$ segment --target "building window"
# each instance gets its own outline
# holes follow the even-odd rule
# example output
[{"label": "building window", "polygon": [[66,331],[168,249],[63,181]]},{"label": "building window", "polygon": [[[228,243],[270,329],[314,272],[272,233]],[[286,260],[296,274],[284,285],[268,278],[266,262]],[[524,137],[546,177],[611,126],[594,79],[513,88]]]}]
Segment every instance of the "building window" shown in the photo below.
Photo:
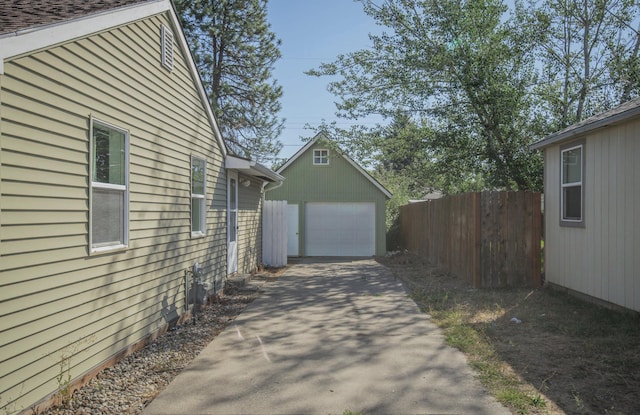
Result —
[{"label": "building window", "polygon": [[329,163],[329,150],[321,149],[319,150],[314,150],[313,157],[313,164],[316,165],[328,165]]},{"label": "building window", "polygon": [[173,69],[174,59],[173,52],[174,42],[174,38],[173,34],[170,29],[163,25],[161,27],[161,62],[164,67],[170,71],[174,70]]},{"label": "building window", "polygon": [[129,136],[128,131],[91,119],[91,175],[90,238],[91,252],[98,252],[107,250],[128,247],[128,213],[129,185],[128,180]]},{"label": "building window", "polygon": [[205,234],[206,226],[206,160],[196,157],[192,157],[191,162],[191,230],[193,236],[200,236]]},{"label": "building window", "polygon": [[566,225],[582,226],[584,222],[584,192],[583,188],[584,170],[584,143],[576,144],[575,143],[561,148],[561,224]]}]

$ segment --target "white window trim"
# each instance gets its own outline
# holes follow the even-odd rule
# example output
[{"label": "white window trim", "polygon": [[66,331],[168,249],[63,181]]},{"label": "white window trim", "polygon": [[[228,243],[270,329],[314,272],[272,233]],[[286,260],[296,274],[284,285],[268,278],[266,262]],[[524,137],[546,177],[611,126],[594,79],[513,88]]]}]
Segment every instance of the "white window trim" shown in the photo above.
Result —
[{"label": "white window trim", "polygon": [[[560,224],[564,226],[576,226],[580,227],[584,226],[584,205],[585,201],[584,197],[585,147],[585,142],[581,140],[581,141],[575,144],[560,148]],[[576,182],[564,183],[564,153],[580,148],[580,181]],[[580,187],[580,219],[566,218],[564,214],[565,210],[565,203],[564,188]]]},{"label": "white window trim", "polygon": [[[206,228],[207,230],[206,221],[206,204],[207,176],[207,163],[205,158],[191,155],[191,175],[192,173],[194,160],[199,160],[204,163],[203,182],[203,194],[191,193],[190,203],[191,209],[190,221],[191,237],[201,237],[206,236]],[[200,214],[200,222],[202,225],[202,230],[193,231],[193,220],[192,216],[194,199],[197,199],[201,205]],[[190,176],[190,190],[193,190],[193,177]]]},{"label": "white window trim", "polygon": [[[329,159],[329,153],[330,155],[329,149],[314,149],[313,152],[313,165],[324,166],[326,166],[330,164]],[[318,163],[317,161],[316,163],[316,157],[317,157],[323,158],[321,154],[323,153],[321,152],[326,152],[326,163],[322,162]],[[316,156],[316,153],[320,153],[318,154],[320,155]]]},{"label": "white window trim", "polygon": [[[130,196],[129,173],[130,139],[130,134],[128,130],[122,128],[107,122],[102,121],[91,116],[89,124],[89,178],[93,179],[93,171],[95,167],[92,160],[94,142],[93,137],[93,129],[95,124],[97,124],[123,133],[125,137],[124,147],[125,151],[124,167],[125,185],[118,185],[114,184],[90,181],[89,192],[89,225],[88,229],[89,235],[89,254],[98,254],[123,250],[129,248],[129,202]],[[94,245],[93,240],[93,225],[92,220],[93,198],[93,188],[123,191],[124,196],[123,227],[123,243],[108,245]]]}]

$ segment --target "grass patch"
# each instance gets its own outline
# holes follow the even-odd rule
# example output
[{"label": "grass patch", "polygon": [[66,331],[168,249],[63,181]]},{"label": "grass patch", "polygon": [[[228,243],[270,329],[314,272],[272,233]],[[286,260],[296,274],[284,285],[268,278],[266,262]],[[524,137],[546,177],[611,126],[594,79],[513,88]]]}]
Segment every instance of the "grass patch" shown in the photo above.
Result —
[{"label": "grass patch", "polygon": [[640,401],[640,319],[637,314],[625,313],[604,309],[552,289],[472,289],[466,282],[433,267],[419,257],[408,254],[378,259],[406,284],[413,300],[443,331],[447,343],[463,352],[485,388],[500,402],[518,414],[630,414],[636,412]]}]

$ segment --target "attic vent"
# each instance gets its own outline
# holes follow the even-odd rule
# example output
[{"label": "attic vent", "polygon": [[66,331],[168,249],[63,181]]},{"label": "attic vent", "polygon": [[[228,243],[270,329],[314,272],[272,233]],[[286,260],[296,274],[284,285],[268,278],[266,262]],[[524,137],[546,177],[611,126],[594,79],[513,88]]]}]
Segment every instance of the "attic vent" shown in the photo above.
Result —
[{"label": "attic vent", "polygon": [[166,26],[162,25],[161,28],[161,62],[164,67],[170,71],[174,70],[173,69],[173,64],[174,60],[173,55],[173,51],[174,37],[172,32]]}]

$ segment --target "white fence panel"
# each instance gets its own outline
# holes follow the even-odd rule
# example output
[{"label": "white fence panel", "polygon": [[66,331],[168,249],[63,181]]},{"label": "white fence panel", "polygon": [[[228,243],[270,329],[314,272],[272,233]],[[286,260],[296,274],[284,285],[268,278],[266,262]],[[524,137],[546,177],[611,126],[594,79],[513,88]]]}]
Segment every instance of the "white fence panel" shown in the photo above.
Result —
[{"label": "white fence panel", "polygon": [[265,265],[275,267],[281,267],[287,264],[287,201],[265,201],[263,211],[263,229],[262,233],[263,241],[262,245],[263,249],[263,261]]}]

